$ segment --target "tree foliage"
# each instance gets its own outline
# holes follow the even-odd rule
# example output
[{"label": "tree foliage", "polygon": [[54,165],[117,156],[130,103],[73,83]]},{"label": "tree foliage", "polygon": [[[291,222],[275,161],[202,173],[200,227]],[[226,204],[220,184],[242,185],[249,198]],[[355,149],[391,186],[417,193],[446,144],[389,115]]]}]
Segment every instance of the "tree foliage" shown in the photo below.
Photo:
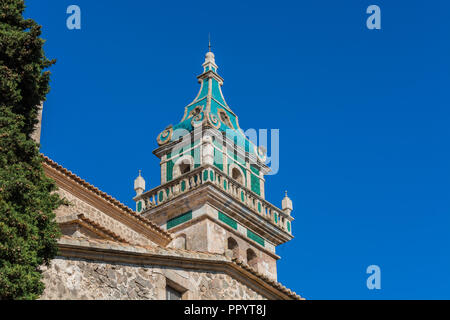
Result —
[{"label": "tree foliage", "polygon": [[59,228],[55,221],[54,210],[63,204],[63,200],[55,193],[56,187],[53,181],[45,176],[42,165],[43,159],[38,146],[31,138],[35,126],[40,104],[44,101],[49,89],[49,71],[44,71],[54,63],[46,58],[43,49],[44,42],[41,38],[41,27],[32,20],[23,18],[25,6],[23,0],[0,0],[0,299],[35,299],[41,294],[44,288],[41,278],[40,266],[49,262],[57,252],[57,240],[60,235]]}]

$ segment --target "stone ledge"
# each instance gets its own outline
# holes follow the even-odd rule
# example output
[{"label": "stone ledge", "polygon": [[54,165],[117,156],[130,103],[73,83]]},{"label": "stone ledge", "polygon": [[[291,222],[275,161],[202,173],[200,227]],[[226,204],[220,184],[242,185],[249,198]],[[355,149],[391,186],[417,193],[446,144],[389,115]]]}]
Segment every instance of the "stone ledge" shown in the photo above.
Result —
[{"label": "stone ledge", "polygon": [[112,263],[122,263],[142,265],[155,265],[197,270],[214,271],[225,273],[238,280],[257,292],[270,299],[295,300],[302,300],[303,298],[277,282],[270,279],[251,268],[243,262],[229,259],[224,255],[178,249],[173,249],[158,247],[143,247],[129,246],[125,244],[97,240],[93,241],[80,240],[63,237],[58,241],[59,245],[59,254],[64,257],[90,260],[95,261],[102,261]]},{"label": "stone ledge", "polygon": [[67,189],[67,191],[77,197],[81,194],[90,199],[94,203],[100,206],[108,207],[107,211],[101,210],[99,211],[110,212],[117,219],[126,225],[137,230],[144,235],[150,238],[150,240],[162,245],[167,245],[172,239],[171,234],[163,230],[149,220],[142,217],[125,205],[113,197],[90,184],[81,178],[44,155],[42,154],[44,171],[46,175],[54,180],[59,188]]}]

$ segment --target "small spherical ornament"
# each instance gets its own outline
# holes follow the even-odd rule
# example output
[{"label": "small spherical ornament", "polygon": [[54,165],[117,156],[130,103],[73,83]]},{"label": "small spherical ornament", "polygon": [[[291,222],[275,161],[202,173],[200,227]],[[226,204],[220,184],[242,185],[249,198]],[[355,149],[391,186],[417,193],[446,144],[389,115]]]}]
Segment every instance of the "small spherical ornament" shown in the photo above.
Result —
[{"label": "small spherical ornament", "polygon": [[213,53],[211,52],[207,52],[205,58],[206,61],[214,61],[215,59],[215,57]]},{"label": "small spherical ornament", "polygon": [[266,155],[267,152],[265,147],[264,146],[260,146],[258,147],[254,146],[254,150],[256,154],[260,161],[265,162],[267,158]]}]

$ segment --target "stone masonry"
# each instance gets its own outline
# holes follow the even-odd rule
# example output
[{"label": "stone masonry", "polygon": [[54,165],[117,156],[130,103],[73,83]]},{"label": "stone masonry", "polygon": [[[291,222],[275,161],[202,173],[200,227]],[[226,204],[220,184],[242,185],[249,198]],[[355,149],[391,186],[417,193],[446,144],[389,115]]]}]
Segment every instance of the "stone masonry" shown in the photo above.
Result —
[{"label": "stone masonry", "polygon": [[146,265],[142,266],[132,264],[108,263],[78,259],[70,259],[61,257],[53,260],[48,268],[44,267],[44,280],[46,287],[41,299],[100,299],[104,300],[115,299],[137,299],[162,300],[166,299],[166,291],[167,279],[171,279],[188,290],[185,298],[194,300],[205,299],[225,299],[236,300],[263,299],[265,298],[228,275],[218,272],[193,271],[176,268],[160,267],[153,265]]}]

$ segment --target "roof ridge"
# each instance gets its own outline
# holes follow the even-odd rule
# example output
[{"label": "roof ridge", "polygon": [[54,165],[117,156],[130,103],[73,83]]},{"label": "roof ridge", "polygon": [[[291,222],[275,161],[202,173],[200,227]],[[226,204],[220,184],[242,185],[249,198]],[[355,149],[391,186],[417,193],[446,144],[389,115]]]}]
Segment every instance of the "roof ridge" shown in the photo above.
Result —
[{"label": "roof ridge", "polygon": [[[286,287],[279,282],[270,278],[251,267],[241,259],[237,258],[228,259],[225,255],[217,253],[210,253],[199,251],[173,248],[158,246],[151,246],[137,245],[126,243],[121,243],[108,240],[85,238],[81,239],[95,245],[96,244],[100,246],[102,244],[119,246],[125,248],[127,247],[137,249],[143,249],[150,253],[159,254],[159,250],[172,253],[177,253],[184,254],[182,253],[201,255],[197,258],[206,258],[210,257],[225,258],[228,263],[230,263],[252,274],[261,280],[292,298],[299,300],[305,300],[305,299],[290,289]],[[69,236],[61,236],[60,241],[68,240],[82,246],[83,242]],[[183,256],[179,257],[183,259]]]},{"label": "roof ridge", "polygon": [[300,300],[304,300],[306,299],[302,297],[295,292],[281,284],[281,283],[270,278],[251,267],[246,263],[242,260],[238,258],[233,258],[232,257],[231,262],[240,267],[253,274],[262,280],[263,280],[274,287],[291,297]]},{"label": "roof ridge", "polygon": [[[169,247],[164,247],[159,245],[151,246],[150,245],[134,244],[130,243],[125,240],[121,242],[122,241],[114,241],[106,239],[97,239],[86,237],[79,237],[83,240],[93,244],[102,244],[120,245],[123,247],[135,248],[139,248],[154,252],[154,253],[158,253],[158,250],[173,253],[181,253],[194,254],[209,257],[224,257],[224,254],[206,252],[193,250],[181,249]],[[60,240],[68,240],[74,242],[79,242],[78,238],[73,237],[68,235],[64,235],[60,237]]]},{"label": "roof ridge", "polygon": [[152,229],[169,240],[172,239],[172,235],[168,232],[162,229],[157,225],[149,220],[139,215],[133,210],[110,195],[102,191],[93,185],[89,183],[80,177],[69,170],[65,168],[53,160],[41,153],[43,157],[45,163],[57,170],[68,176],[75,181],[86,188],[95,193],[126,213],[131,217],[145,224]]},{"label": "roof ridge", "polygon": [[83,214],[79,214],[78,217],[82,221],[91,225],[95,228],[99,230],[107,235],[113,239],[118,241],[122,243],[130,244],[127,240],[123,238],[119,235],[96,222],[90,219]]}]

